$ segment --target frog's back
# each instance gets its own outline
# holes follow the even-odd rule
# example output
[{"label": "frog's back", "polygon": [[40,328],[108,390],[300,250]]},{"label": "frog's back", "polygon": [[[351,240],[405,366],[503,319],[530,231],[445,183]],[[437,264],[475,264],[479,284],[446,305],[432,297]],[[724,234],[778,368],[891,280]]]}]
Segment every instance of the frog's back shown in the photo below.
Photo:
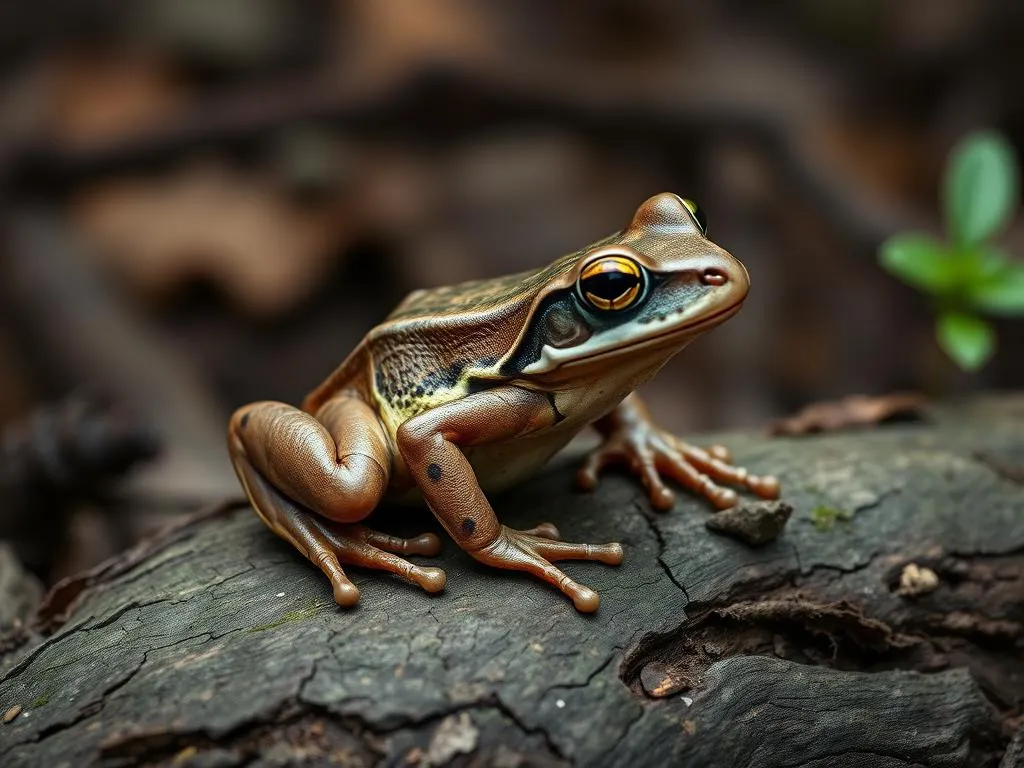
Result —
[{"label": "frog's back", "polygon": [[418,321],[431,322],[448,318],[461,318],[468,322],[484,321],[490,315],[502,315],[508,306],[532,300],[541,289],[578,260],[580,253],[571,253],[540,269],[500,277],[468,281],[453,285],[413,291],[398,305],[379,327]]},{"label": "frog's back", "polygon": [[304,409],[313,412],[337,391],[350,386],[358,389],[373,401],[389,423],[398,424],[418,413],[465,396],[473,379],[497,378],[497,366],[517,342],[537,299],[549,286],[565,283],[581,252],[567,255],[536,271],[411,292],[380,325],[376,326],[338,369],[305,400]]}]

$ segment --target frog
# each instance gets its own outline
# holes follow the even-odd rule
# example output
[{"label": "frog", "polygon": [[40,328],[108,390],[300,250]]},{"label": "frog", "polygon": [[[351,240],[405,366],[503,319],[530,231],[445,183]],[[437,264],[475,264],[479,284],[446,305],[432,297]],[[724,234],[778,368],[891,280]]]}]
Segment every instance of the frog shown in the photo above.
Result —
[{"label": "frog", "polygon": [[621,465],[638,476],[655,511],[673,507],[676,483],[722,509],[738,504],[737,488],[766,500],[780,496],[777,477],[756,475],[734,464],[725,446],[696,447],[657,426],[636,390],[693,340],[738,313],[749,291],[749,275],[741,262],[708,238],[706,217],[694,201],[666,191],[643,202],[620,231],[534,271],[411,292],[298,407],[275,401],[254,402],[236,409],[228,424],[228,448],[238,479],[258,517],[327,575],[338,606],[356,606],[361,592],[345,573],[344,567],[378,568],[434,594],[445,589],[445,570],[409,561],[409,556],[438,556],[441,538],[432,532],[403,539],[368,527],[365,520],[382,504],[425,504],[452,540],[475,560],[494,567],[527,573],[559,589],[582,614],[598,610],[600,594],[571,578],[554,564],[567,559],[621,565],[624,550],[619,543],[576,543],[564,540],[556,526],[544,521],[526,530],[501,524],[488,498],[533,476],[580,432],[592,425],[603,440],[585,457],[576,477],[580,488],[593,491],[605,469]]}]

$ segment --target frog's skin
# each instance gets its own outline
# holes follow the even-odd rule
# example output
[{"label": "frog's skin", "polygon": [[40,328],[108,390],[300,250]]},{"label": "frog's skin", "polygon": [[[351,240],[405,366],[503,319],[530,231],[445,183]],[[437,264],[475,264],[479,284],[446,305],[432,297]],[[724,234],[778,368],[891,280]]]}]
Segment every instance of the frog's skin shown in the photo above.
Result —
[{"label": "frog's skin", "polygon": [[301,410],[282,403],[258,402],[239,408],[229,423],[229,445],[234,467],[255,510],[271,530],[291,543],[330,578],[338,605],[354,606],[360,594],[341,569],[343,564],[389,570],[434,593],[443,589],[446,576],[440,568],[415,566],[398,555],[437,555],[441,541],[432,533],[405,540],[371,530],[360,524],[381,501],[424,501],[458,545],[479,561],[502,568],[527,571],[562,590],[583,613],[597,610],[600,597],[550,564],[571,558],[619,565],[623,555],[621,545],[565,543],[550,522],[522,532],[500,525],[486,495],[528,478],[584,427],[592,423],[605,439],[579,470],[579,484],[591,490],[604,467],[623,463],[640,476],[656,509],[669,509],[675,500],[662,475],[708,498],[718,509],[735,505],[738,494],[716,482],[738,485],[764,498],[777,498],[779,482],[733,466],[725,448],[698,449],[655,427],[634,391],[694,338],[735,314],[748,292],[748,275],[740,262],[705,237],[703,219],[695,205],[667,192],[644,202],[623,231],[533,272],[411,293],[304,402]]}]

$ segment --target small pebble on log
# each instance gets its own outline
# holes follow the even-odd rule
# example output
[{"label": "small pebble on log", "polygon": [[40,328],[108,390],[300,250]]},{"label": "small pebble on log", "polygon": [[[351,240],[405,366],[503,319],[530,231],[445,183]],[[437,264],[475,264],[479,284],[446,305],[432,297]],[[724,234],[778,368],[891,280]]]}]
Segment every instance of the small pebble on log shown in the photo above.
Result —
[{"label": "small pebble on log", "polygon": [[708,529],[740,540],[752,546],[762,546],[775,540],[782,532],[793,511],[792,505],[779,501],[753,502],[744,504],[718,512],[708,519],[705,524]]}]

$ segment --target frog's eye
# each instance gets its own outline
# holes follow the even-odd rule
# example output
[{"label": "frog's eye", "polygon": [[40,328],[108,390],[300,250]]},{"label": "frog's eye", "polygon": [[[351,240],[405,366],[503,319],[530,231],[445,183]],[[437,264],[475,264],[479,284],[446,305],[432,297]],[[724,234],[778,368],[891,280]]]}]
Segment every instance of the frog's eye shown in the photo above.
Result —
[{"label": "frog's eye", "polygon": [[702,210],[693,200],[683,198],[682,201],[684,205],[693,217],[702,235],[707,237],[707,221],[706,216]]},{"label": "frog's eye", "polygon": [[625,256],[610,255],[594,261],[583,270],[578,281],[578,293],[591,306],[600,310],[623,310],[633,305],[640,295],[643,287],[643,275],[638,264]]}]

